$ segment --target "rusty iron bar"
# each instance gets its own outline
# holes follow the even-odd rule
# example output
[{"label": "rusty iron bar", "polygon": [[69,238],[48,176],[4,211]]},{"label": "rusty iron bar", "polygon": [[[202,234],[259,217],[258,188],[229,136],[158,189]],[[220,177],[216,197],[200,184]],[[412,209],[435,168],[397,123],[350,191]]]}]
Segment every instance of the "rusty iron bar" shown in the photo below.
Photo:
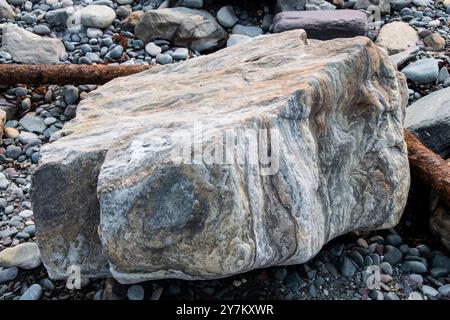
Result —
[{"label": "rusty iron bar", "polygon": [[20,84],[29,85],[50,84],[65,85],[70,84],[74,85],[89,84],[103,84],[115,78],[129,75],[141,72],[154,67],[150,65],[67,65],[63,64],[57,65],[32,65],[10,64],[2,64],[0,67],[0,85],[15,85]]},{"label": "rusty iron bar", "polygon": [[417,137],[412,133],[405,129],[404,131],[404,135],[408,150],[408,155],[411,172],[421,180],[426,185],[432,189],[439,197],[441,201],[450,206],[450,167],[444,159],[423,145]]}]

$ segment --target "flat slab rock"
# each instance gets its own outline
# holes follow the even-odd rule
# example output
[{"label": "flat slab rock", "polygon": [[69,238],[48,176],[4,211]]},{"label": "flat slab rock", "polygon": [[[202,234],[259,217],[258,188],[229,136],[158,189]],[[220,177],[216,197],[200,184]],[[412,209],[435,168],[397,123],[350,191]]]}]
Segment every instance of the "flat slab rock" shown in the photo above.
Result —
[{"label": "flat slab rock", "polygon": [[[99,277],[110,273],[123,284],[162,278],[201,279],[219,278],[263,267],[304,263],[315,255],[328,240],[350,231],[393,227],[399,221],[407,198],[410,179],[406,148],[403,138],[403,120],[407,97],[406,81],[384,53],[366,37],[307,42],[304,30],[295,30],[275,35],[263,36],[181,64],[157,67],[142,73],[115,79],[89,94],[78,106],[77,116],[62,129],[54,142],[43,147],[41,164],[33,174],[32,202],[42,260],[52,278],[64,278],[71,264],[80,265],[82,273],[90,277]],[[278,155],[276,165],[273,157],[271,175],[260,164],[249,161],[252,150],[242,162],[222,165],[200,157],[189,163],[180,163],[173,157],[174,151],[186,148],[189,156],[222,144],[225,130],[242,130],[268,128],[278,140],[268,139],[271,153]],[[199,121],[203,126],[203,149],[192,143],[192,129]],[[233,145],[240,151],[249,145],[247,139]]]},{"label": "flat slab rock", "polygon": [[368,23],[366,14],[360,11],[343,9],[342,10],[296,11],[279,12],[274,18],[273,25],[273,32],[278,33],[290,30],[301,29],[306,31],[308,38],[313,39],[327,40],[337,38],[346,38],[366,35],[368,28]]}]

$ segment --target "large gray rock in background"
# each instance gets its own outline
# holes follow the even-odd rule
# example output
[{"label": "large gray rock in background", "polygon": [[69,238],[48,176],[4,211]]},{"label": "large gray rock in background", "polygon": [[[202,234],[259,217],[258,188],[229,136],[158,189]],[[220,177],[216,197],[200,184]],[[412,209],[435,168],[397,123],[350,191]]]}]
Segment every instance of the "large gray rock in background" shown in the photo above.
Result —
[{"label": "large gray rock in background", "polygon": [[416,47],[416,44],[419,40],[416,30],[407,23],[399,21],[389,23],[385,24],[380,30],[379,34],[375,43],[380,46],[385,48],[390,54],[394,54]]},{"label": "large gray rock in background", "polygon": [[[213,16],[206,11],[181,7],[177,8],[173,8],[154,10],[148,11],[139,15],[134,29],[135,35],[146,43],[158,39],[162,39],[170,41],[173,45],[187,47],[200,52],[214,49],[225,44],[228,34],[216,20]],[[132,15],[137,17],[137,14]]]},{"label": "large gray rock in background", "polygon": [[15,13],[13,9],[8,3],[6,0],[0,0],[0,19],[15,19]]},{"label": "large gray rock in background", "polygon": [[[82,265],[81,272],[89,277],[102,276],[107,272],[106,259],[114,277],[124,284],[159,278],[206,279],[223,277],[257,268],[307,262],[330,239],[350,231],[393,227],[400,219],[408,194],[409,172],[406,148],[403,139],[403,119],[407,96],[406,81],[384,53],[366,37],[307,43],[304,31],[297,30],[275,35],[265,36],[183,63],[154,68],[145,72],[115,79],[89,94],[78,106],[76,118],[68,123],[54,138],[60,138],[41,149],[41,164],[33,174],[32,202],[42,259],[51,277],[64,277],[70,264]],[[271,171],[250,160],[258,152],[248,147],[265,145],[263,138],[258,145],[245,140],[230,148],[237,153],[248,150],[245,161],[221,165],[207,157],[181,164],[173,155],[185,147],[187,156],[222,146],[227,131],[252,130],[270,128]],[[203,146],[192,145],[192,131],[198,121],[203,125]]]},{"label": "large gray rock in background", "polygon": [[324,40],[339,38],[353,37],[366,34],[368,26],[367,15],[359,11],[342,9],[344,10],[316,11],[291,11],[278,13],[275,17],[273,23],[273,33],[283,32],[288,30],[301,29],[305,30],[309,38]]},{"label": "large gray rock in background", "polygon": [[46,37],[42,37],[17,26],[12,24],[10,24],[3,27],[2,46],[1,50],[8,52],[16,62],[28,64],[55,64],[59,62],[59,58],[65,51],[64,45],[60,40]]},{"label": "large gray rock in background", "polygon": [[415,133],[426,146],[442,156],[444,158],[450,157],[450,88],[446,88],[434,92],[418,100],[406,109],[405,126],[411,131]]},{"label": "large gray rock in background", "polygon": [[107,27],[111,25],[116,17],[116,14],[114,10],[106,5],[88,5],[75,12],[70,18],[75,20],[73,22],[76,24],[80,23],[84,26],[89,27],[101,28],[102,29]]}]

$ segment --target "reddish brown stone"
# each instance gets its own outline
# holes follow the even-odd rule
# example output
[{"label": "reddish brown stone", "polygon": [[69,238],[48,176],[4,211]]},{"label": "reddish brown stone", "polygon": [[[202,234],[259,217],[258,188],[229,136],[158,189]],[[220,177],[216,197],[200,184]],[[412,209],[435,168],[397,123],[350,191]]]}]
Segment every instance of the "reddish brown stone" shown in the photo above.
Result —
[{"label": "reddish brown stone", "polygon": [[327,40],[337,38],[345,38],[366,35],[368,26],[366,13],[354,10],[331,10],[329,11],[290,11],[278,13],[274,18],[273,27],[273,32],[278,33],[295,29],[304,29],[309,39],[314,39]]}]

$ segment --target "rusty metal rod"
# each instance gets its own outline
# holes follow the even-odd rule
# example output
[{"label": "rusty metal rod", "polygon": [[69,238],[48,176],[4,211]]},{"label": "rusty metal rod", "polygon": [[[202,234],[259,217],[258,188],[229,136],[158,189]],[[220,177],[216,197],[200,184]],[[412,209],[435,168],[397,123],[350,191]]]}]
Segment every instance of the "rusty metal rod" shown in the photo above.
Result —
[{"label": "rusty metal rod", "polygon": [[450,167],[445,160],[422,144],[416,136],[405,129],[404,131],[404,135],[408,150],[408,155],[411,172],[421,180],[426,185],[436,192],[442,202],[443,202],[450,206]]},{"label": "rusty metal rod", "polygon": [[30,85],[47,84],[54,84],[63,85],[70,84],[74,85],[87,84],[103,84],[115,78],[141,72],[154,67],[150,65],[63,65],[32,65],[10,64],[2,64],[0,67],[0,85],[9,85],[26,84]]}]

